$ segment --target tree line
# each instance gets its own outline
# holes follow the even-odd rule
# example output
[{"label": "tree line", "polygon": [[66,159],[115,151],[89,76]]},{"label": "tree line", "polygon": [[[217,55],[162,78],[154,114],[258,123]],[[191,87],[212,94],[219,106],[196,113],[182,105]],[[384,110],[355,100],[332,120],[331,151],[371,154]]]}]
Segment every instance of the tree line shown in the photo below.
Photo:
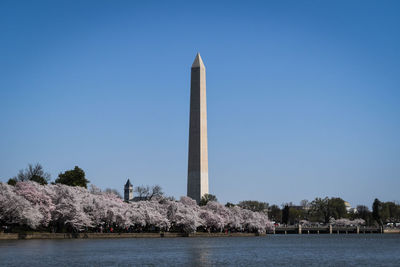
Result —
[{"label": "tree line", "polygon": [[156,232],[163,231],[193,233],[197,231],[220,232],[224,231],[237,232],[251,232],[262,233],[274,227],[265,214],[244,209],[237,206],[229,208],[214,201],[210,201],[204,206],[197,205],[195,201],[188,197],[181,197],[179,201],[161,197],[154,197],[150,200],[146,200],[135,202],[125,202],[114,194],[95,190],[91,190],[78,186],[69,186],[62,183],[42,185],[33,181],[19,181],[13,186],[0,182],[0,228],[5,228],[9,232],[17,232],[34,230],[38,231],[59,232]]},{"label": "tree line", "polygon": [[[280,207],[277,205],[270,205],[266,202],[252,201],[242,201],[237,204],[240,207],[254,211],[258,211],[266,213],[271,221],[282,224],[289,225],[297,224],[306,222],[309,223],[320,223],[325,224],[344,219],[351,221],[358,220],[363,220],[367,226],[382,226],[387,224],[400,222],[400,204],[393,202],[382,202],[377,199],[374,200],[371,211],[366,205],[358,205],[355,209],[347,210],[344,200],[338,197],[330,197],[321,198],[317,197],[312,201],[302,200],[298,206],[291,203],[285,203]],[[234,204],[228,202],[226,206],[232,207]]]},{"label": "tree line", "polygon": [[[355,220],[359,219],[364,221],[366,225],[384,225],[390,223],[396,223],[400,222],[400,204],[393,202],[382,202],[377,199],[374,200],[371,211],[366,205],[359,205],[354,209],[347,211],[344,200],[338,197],[322,198],[317,197],[312,201],[302,200],[298,206],[291,203],[282,204],[280,208],[278,205],[269,205],[269,203],[252,200],[241,201],[237,205],[229,202],[224,206],[230,208],[235,207],[265,214],[272,221],[286,225],[304,223],[321,223],[325,224],[332,223],[332,220],[336,221],[341,220]],[[24,182],[28,181],[35,182],[41,185],[46,185],[50,183],[50,174],[44,171],[43,167],[38,163],[34,165],[29,164],[27,168],[20,170],[16,176],[8,180],[8,184],[14,186],[19,182]],[[86,189],[90,181],[86,179],[85,172],[76,165],[74,169],[59,173],[58,177],[50,184],[61,184],[69,186],[78,186]],[[139,200],[150,200],[162,198],[175,201],[174,197],[165,197],[161,187],[156,185],[151,187],[147,186],[139,186],[135,187],[135,193]],[[99,194],[104,193],[111,194],[122,199],[119,190],[108,188],[103,192],[98,188],[92,184],[89,191],[93,194]],[[210,202],[217,202],[217,196],[210,194],[205,194],[198,205],[205,206]]]}]

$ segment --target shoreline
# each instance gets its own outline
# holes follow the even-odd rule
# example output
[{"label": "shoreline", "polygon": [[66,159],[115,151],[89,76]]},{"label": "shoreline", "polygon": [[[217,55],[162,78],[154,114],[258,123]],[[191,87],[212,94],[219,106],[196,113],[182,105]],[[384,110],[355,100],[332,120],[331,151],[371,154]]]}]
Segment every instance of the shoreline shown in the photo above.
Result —
[{"label": "shoreline", "polygon": [[190,234],[182,233],[172,233],[168,232],[160,233],[52,233],[38,232],[36,233],[0,233],[0,240],[19,240],[42,239],[105,239],[128,238],[164,238],[195,237],[249,237],[264,236],[267,234],[249,233],[205,233],[199,232]]},{"label": "shoreline", "polygon": [[[177,238],[186,237],[190,238],[203,237],[211,238],[220,237],[254,237],[279,234],[277,235],[285,235],[285,233],[269,233],[265,234],[251,233],[213,233],[199,232],[190,234],[182,233],[165,232],[163,233],[57,233],[35,232],[31,232],[29,233],[0,233],[0,240],[15,240],[60,239],[107,239],[130,238]],[[400,229],[385,229],[382,234],[400,234]],[[286,234],[293,235],[298,235],[298,233],[288,233]],[[349,232],[348,234],[358,234]],[[364,233],[360,233],[361,236]],[[333,233],[334,235],[337,233]]]}]

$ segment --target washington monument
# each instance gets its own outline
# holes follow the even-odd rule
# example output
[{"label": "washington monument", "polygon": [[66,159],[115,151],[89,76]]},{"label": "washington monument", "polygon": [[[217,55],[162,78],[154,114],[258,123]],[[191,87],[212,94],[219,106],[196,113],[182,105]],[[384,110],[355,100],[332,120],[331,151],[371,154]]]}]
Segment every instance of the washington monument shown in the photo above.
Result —
[{"label": "washington monument", "polygon": [[189,145],[188,162],[188,173],[187,196],[195,200],[199,203],[203,195],[209,193],[208,180],[208,156],[207,133],[207,116],[206,93],[206,73],[204,64],[198,52],[191,68],[191,82],[190,105]]}]

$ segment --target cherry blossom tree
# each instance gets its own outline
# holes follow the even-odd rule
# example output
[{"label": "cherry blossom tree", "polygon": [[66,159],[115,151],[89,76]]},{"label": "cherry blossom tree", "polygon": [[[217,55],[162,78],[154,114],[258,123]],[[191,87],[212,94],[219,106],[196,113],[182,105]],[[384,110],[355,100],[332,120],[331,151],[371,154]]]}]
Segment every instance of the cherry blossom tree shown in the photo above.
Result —
[{"label": "cherry blossom tree", "polygon": [[204,206],[198,206],[194,200],[188,197],[181,197],[179,201],[159,196],[154,197],[150,200],[127,203],[115,194],[111,192],[103,192],[93,185],[89,190],[83,187],[60,184],[43,185],[30,181],[22,181],[13,186],[0,183],[0,224],[19,225],[37,229],[38,227],[56,230],[79,231],[95,231],[112,227],[120,231],[131,229],[138,231],[182,231],[190,234],[199,230],[217,231],[230,230],[238,231],[263,232],[273,227],[264,213],[249,211],[236,206],[226,207],[214,201],[210,201]]},{"label": "cherry blossom tree", "polygon": [[52,213],[55,209],[55,205],[53,203],[51,198],[44,189],[44,186],[35,182],[27,181],[25,182],[20,182],[16,184],[15,189],[15,193],[20,196],[28,200],[35,210],[39,211],[42,218],[40,222],[41,226],[47,227],[52,219]]},{"label": "cherry blossom tree", "polygon": [[36,229],[40,224],[43,220],[43,216],[38,209],[34,207],[28,200],[23,197],[16,194],[14,187],[7,184],[0,183],[0,222],[7,224],[14,224],[23,225]]},{"label": "cherry blossom tree", "polygon": [[171,226],[176,227],[181,229],[187,233],[191,233],[196,231],[198,227],[202,226],[203,220],[199,216],[199,208],[194,200],[187,197],[181,197],[180,201],[177,202],[173,201],[168,201],[167,208],[168,210],[167,217],[171,224]]},{"label": "cherry blossom tree", "polygon": [[51,185],[55,192],[53,202],[56,207],[53,214],[53,221],[63,224],[68,227],[72,228],[72,230],[77,231],[83,230],[89,227],[93,227],[93,222],[90,216],[89,217],[90,212],[85,212],[85,207],[87,211],[91,210],[87,207],[90,193],[85,188],[81,187],[73,187],[61,184]]}]

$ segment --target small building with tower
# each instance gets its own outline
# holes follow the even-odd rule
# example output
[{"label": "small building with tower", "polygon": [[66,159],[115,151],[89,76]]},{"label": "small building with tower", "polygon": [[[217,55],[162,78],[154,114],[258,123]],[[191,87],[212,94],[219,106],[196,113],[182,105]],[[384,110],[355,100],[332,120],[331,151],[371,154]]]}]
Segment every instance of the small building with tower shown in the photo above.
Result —
[{"label": "small building with tower", "polygon": [[130,181],[129,179],[128,179],[124,187],[124,200],[125,202],[129,202],[133,200],[133,186]]}]

